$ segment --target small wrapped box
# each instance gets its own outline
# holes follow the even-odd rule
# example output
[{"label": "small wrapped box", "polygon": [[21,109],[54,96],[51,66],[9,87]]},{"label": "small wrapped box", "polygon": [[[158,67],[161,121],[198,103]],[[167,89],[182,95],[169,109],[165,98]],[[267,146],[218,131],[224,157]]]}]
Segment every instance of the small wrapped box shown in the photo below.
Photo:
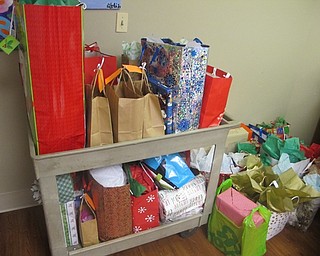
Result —
[{"label": "small wrapped box", "polygon": [[[251,213],[252,209],[256,208],[257,204],[253,202],[239,192],[232,188],[230,188],[218,195],[216,199],[216,203],[218,210],[222,213],[238,226],[241,226],[244,219],[246,217]],[[253,216],[253,220],[257,227],[262,224],[264,220],[258,212],[255,212]]]}]

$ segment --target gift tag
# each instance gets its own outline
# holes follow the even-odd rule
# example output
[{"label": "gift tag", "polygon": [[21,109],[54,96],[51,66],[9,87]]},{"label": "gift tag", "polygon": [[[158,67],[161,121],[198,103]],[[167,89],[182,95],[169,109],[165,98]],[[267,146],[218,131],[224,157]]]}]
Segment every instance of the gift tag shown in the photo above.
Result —
[{"label": "gift tag", "polygon": [[5,39],[0,42],[0,47],[5,53],[9,55],[19,44],[19,42],[16,38],[11,35],[8,35]]}]

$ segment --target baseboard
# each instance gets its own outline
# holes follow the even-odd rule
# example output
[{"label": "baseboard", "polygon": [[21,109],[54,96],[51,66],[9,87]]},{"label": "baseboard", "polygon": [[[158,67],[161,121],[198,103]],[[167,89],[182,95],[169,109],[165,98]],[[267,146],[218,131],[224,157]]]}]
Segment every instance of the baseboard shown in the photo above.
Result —
[{"label": "baseboard", "polygon": [[38,203],[34,201],[34,200],[32,196],[32,192],[33,191],[25,189],[27,190],[14,191],[5,193],[0,193],[0,213],[5,212],[26,208],[38,205]]}]

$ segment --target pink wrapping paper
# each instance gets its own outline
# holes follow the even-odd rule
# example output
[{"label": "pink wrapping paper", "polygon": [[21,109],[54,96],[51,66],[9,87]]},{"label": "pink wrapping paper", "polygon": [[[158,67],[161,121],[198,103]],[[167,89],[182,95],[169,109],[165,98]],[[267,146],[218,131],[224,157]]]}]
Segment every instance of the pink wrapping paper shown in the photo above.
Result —
[{"label": "pink wrapping paper", "polygon": [[[244,218],[250,214],[251,210],[258,206],[253,202],[239,192],[232,188],[228,189],[217,196],[216,201],[217,209],[221,212],[233,222],[238,226],[241,226]],[[264,222],[264,220],[258,212],[254,212],[253,219],[254,223],[258,226]]]}]

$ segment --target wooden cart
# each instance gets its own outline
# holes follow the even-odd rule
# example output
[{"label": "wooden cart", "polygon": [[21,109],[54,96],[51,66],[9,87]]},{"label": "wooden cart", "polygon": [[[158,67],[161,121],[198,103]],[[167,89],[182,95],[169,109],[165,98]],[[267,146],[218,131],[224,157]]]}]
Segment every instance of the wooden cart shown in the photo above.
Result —
[{"label": "wooden cart", "polygon": [[[196,130],[177,134],[171,134],[160,137],[117,143],[110,145],[42,155],[35,155],[33,143],[30,138],[30,149],[31,155],[34,165],[36,176],[39,180],[45,217],[47,228],[49,243],[52,256],[77,255],[107,255],[137,246],[175,234],[188,231],[207,223],[209,215],[212,209],[216,189],[227,136],[230,129],[239,127],[239,123],[234,121],[228,121],[216,127]],[[210,177],[207,189],[207,195],[203,212],[187,218],[168,224],[163,224],[158,227],[154,228],[138,233],[129,235],[88,247],[82,248],[66,248],[58,198],[58,193],[56,181],[56,176],[69,173],[87,170],[95,168],[128,162],[166,154],[174,153],[196,148],[212,146],[216,145],[214,158]]]}]

